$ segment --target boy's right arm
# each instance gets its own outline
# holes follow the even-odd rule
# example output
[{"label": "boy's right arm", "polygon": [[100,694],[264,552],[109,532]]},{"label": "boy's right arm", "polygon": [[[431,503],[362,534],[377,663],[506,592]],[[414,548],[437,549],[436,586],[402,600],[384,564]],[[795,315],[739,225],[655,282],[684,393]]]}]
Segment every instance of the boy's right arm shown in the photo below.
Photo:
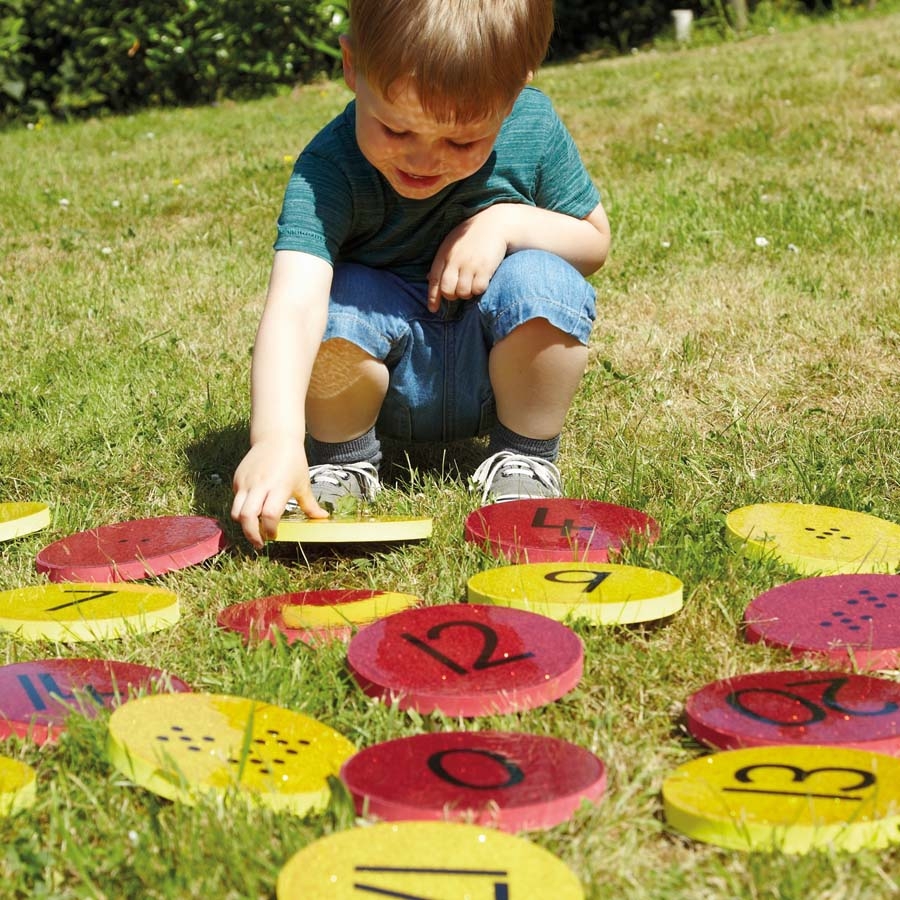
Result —
[{"label": "boy's right arm", "polygon": [[236,470],[233,483],[235,496],[231,511],[232,518],[240,523],[247,539],[257,548],[274,535],[288,499],[294,497],[304,513],[311,517],[323,517],[327,515],[312,496],[305,450],[305,403],[312,370],[325,328],[333,268],[328,262],[312,255],[293,251],[276,251],[265,306],[254,345],[252,371],[250,449]]}]

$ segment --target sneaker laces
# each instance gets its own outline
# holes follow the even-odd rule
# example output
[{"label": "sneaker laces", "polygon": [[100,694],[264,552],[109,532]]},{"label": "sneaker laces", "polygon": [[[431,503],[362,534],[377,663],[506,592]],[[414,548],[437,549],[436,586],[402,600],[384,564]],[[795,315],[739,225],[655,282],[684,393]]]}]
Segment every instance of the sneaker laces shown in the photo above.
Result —
[{"label": "sneaker laces", "polygon": [[[324,484],[336,487],[345,487],[353,495],[369,501],[373,500],[381,487],[377,471],[373,465],[367,462],[342,464],[322,464],[311,466],[309,470],[310,483],[314,486]],[[354,480],[359,493],[353,490]]]},{"label": "sneaker laces", "polygon": [[[556,497],[561,496],[561,475],[554,463],[539,457],[529,456],[508,451],[499,451],[483,461],[474,472],[471,479],[474,486],[482,488],[482,503],[488,503],[492,500],[496,503],[525,498]],[[536,483],[534,492],[494,493],[494,483],[505,480],[515,483],[531,481]]]}]

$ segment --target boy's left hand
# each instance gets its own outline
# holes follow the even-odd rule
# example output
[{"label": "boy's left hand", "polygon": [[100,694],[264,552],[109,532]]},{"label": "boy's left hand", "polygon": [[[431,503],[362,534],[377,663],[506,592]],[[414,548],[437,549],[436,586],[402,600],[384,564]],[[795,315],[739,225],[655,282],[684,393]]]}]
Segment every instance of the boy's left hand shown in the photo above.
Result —
[{"label": "boy's left hand", "polygon": [[438,250],[429,273],[428,282],[428,307],[431,312],[436,312],[440,309],[442,297],[451,300],[467,300],[484,293],[497,269],[507,254],[508,246],[502,225],[503,207],[498,205],[481,211],[462,223],[447,235]]}]

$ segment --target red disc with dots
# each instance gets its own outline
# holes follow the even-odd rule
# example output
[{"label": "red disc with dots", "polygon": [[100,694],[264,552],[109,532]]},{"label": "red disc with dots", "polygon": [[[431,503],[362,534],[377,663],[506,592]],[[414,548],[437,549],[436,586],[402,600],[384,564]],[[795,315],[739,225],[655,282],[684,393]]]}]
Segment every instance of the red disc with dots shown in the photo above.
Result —
[{"label": "red disc with dots", "polygon": [[476,716],[530,709],[558,699],[576,686],[583,670],[583,647],[580,639],[569,627],[541,615],[509,608],[470,604],[454,604],[414,609],[394,614],[367,626],[353,637],[348,647],[348,664],[365,693],[422,713],[439,711],[449,716]]},{"label": "red disc with dots", "polygon": [[223,550],[228,545],[223,530],[215,519],[197,516],[169,516],[115,523],[69,536],[46,547],[36,555],[36,568],[53,582],[78,581],[101,583],[136,580],[159,575],[203,562]]},{"label": "red disc with dots", "polygon": [[651,543],[659,537],[659,527],[651,517],[635,509],[597,501],[579,499],[557,498],[553,499],[526,499],[485,506],[471,513],[466,519],[464,533],[467,541],[480,545],[493,555],[505,557],[514,562],[528,563],[543,562],[606,562],[629,542],[643,540]]},{"label": "red disc with dots", "polygon": [[362,750],[343,765],[341,777],[353,795],[360,814],[386,820],[460,820],[497,827],[511,832],[549,828],[571,818],[583,801],[595,803],[601,799],[607,779],[604,763],[588,750],[556,738],[528,734],[493,732],[442,732],[417,735],[385,742]]},{"label": "red disc with dots", "polygon": [[787,744],[825,745],[859,749],[900,756],[900,684],[890,680],[840,671],[772,671],[749,674],[710,683],[689,697],[685,709],[688,728],[697,740],[720,749]]},{"label": "red disc with dots", "polygon": [[747,640],[785,648],[797,656],[813,655],[823,657],[834,664],[868,670],[897,668],[900,657],[900,575],[874,574],[854,574],[813,577],[783,584],[758,596],[748,605],[744,615]]}]

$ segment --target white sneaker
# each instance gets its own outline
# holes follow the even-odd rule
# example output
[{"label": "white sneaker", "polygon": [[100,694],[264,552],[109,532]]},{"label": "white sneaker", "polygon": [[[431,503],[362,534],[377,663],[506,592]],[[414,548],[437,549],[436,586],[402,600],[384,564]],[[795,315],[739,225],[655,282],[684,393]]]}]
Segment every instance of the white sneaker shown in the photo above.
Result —
[{"label": "white sneaker", "polygon": [[[338,501],[345,496],[351,496],[362,501],[372,501],[381,488],[377,469],[367,461],[340,465],[324,464],[310,466],[309,473],[312,493],[321,506],[334,509]],[[286,504],[286,513],[295,512],[298,508],[296,501],[292,499]]]},{"label": "white sneaker", "polygon": [[552,462],[540,458],[518,454],[511,451],[500,451],[487,458],[481,463],[472,476],[472,486],[482,490],[482,503],[500,503],[518,499],[553,498],[562,496],[560,471]]}]

